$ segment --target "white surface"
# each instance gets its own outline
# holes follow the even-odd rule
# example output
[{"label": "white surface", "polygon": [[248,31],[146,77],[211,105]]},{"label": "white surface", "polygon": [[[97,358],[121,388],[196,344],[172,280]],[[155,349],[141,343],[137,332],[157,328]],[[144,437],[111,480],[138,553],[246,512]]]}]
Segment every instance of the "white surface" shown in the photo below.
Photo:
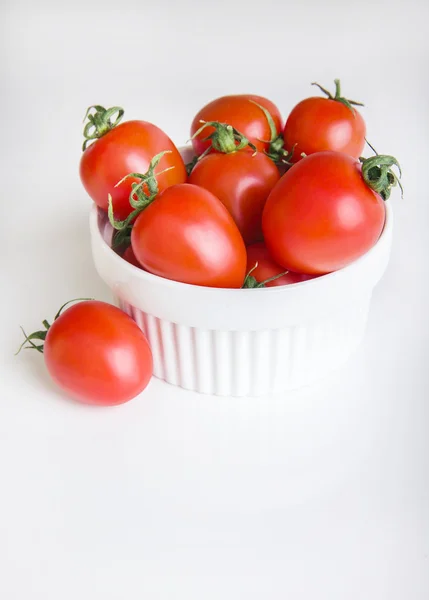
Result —
[{"label": "white surface", "polygon": [[322,380],[344,364],[362,340],[365,332],[372,293],[385,272],[391,250],[393,223],[393,213],[389,201],[386,205],[386,219],[383,231],[377,243],[363,256],[347,267],[326,276],[292,285],[252,290],[220,289],[189,285],[155,276],[124,261],[111,248],[113,230],[104,211],[94,205],[89,213],[92,254],[97,272],[110,288],[116,303],[136,321],[145,333],[152,348],[155,376],[169,383],[197,392],[222,396],[258,396],[300,388]]},{"label": "white surface", "polygon": [[[428,3],[423,0],[392,2],[384,9],[381,2],[263,2],[175,3],[161,0],[155,3],[74,3],[66,10],[61,3],[1,3],[2,204],[1,237],[2,317],[0,431],[0,598],[7,600],[172,600],[285,600],[426,600],[429,596],[429,316],[428,254],[429,195],[425,181],[429,162]],[[109,297],[91,262],[87,223],[88,201],[77,177],[83,115],[88,104],[125,105],[127,118],[141,117],[157,122],[180,144],[188,138],[187,124],[201,104],[221,93],[252,90],[274,99],[286,114],[297,100],[311,92],[311,80],[327,85],[338,75],[350,97],[365,101],[370,140],[379,151],[397,155],[404,168],[405,200],[395,195],[395,236],[391,264],[374,296],[366,340],[353,361],[322,386],[263,400],[237,400],[202,397],[153,381],[142,398],[108,411],[85,407],[65,400],[50,384],[38,355],[12,355],[20,340],[19,323],[31,330],[64,301],[79,296]]]}]

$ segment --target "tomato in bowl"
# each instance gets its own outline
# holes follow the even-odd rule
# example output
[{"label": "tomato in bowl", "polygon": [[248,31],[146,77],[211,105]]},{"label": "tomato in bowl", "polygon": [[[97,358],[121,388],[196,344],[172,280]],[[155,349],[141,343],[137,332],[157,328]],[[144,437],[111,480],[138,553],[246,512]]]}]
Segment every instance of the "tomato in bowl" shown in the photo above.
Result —
[{"label": "tomato in bowl", "polygon": [[[357,347],[364,335],[373,290],[383,275],[389,260],[393,221],[392,208],[387,200],[385,225],[379,239],[369,251],[349,265],[329,274],[287,285],[255,289],[232,289],[207,287],[174,281],[143,270],[126,261],[111,248],[113,229],[105,212],[96,206],[92,207],[90,217],[91,246],[95,266],[100,276],[111,290],[117,305],[130,315],[144,331],[152,348],[155,376],[171,384],[201,393],[225,396],[256,396],[298,388],[322,379],[344,363]],[[186,146],[181,152],[185,162],[192,160],[192,149]]]}]

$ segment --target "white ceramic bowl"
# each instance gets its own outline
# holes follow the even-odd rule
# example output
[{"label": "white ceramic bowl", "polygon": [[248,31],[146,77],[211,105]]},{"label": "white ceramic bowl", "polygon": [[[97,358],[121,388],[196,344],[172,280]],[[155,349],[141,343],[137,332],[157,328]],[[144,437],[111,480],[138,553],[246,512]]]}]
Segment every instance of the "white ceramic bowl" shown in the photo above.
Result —
[{"label": "white ceramic bowl", "polygon": [[202,393],[226,396],[256,396],[293,389],[310,384],[324,377],[346,361],[364,336],[372,292],[385,270],[389,259],[392,234],[392,209],[386,202],[387,216],[383,233],[375,246],[361,258],[342,270],[311,280],[295,284],[261,289],[222,289],[202,287],[171,281],[141,270],[123,260],[109,246],[113,231],[105,213],[93,206],[90,217],[92,253],[97,271],[112,291],[117,304],[134,319],[147,336],[153,352],[155,376],[171,384]]}]

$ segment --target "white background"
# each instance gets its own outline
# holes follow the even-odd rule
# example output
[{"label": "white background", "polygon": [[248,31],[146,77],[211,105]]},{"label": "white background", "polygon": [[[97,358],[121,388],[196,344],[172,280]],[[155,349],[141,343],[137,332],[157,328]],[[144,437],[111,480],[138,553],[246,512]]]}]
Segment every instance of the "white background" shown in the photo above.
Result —
[{"label": "white background", "polygon": [[[380,2],[254,0],[119,2],[10,2],[1,2],[1,210],[0,515],[0,597],[5,600],[240,600],[426,600],[429,596],[429,293],[427,261],[429,254],[429,143],[429,4],[423,0]],[[90,205],[78,178],[83,115],[89,104],[124,105],[127,118],[142,118],[159,124],[179,145],[187,140],[192,116],[204,103],[224,93],[249,92],[269,96],[287,114],[297,101],[312,93],[311,80],[332,87],[334,77],[341,77],[345,94],[364,102],[368,136],[379,152],[397,155],[404,169],[405,200],[394,192],[395,236],[390,267],[375,293],[365,342],[350,363],[333,377],[315,387],[281,397],[246,400],[200,397],[154,381],[139,399],[113,409],[92,409],[66,400],[50,383],[40,355],[29,352],[13,357],[20,340],[19,324],[32,331],[70,297],[89,296],[110,300],[108,291],[96,275],[91,261],[87,220]]]}]

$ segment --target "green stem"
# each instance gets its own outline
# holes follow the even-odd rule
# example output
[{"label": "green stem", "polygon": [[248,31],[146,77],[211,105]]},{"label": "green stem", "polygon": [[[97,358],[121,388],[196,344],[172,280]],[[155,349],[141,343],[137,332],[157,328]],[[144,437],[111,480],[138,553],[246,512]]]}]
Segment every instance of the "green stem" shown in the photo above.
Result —
[{"label": "green stem", "polygon": [[289,166],[292,166],[292,160],[295,153],[296,148],[297,144],[295,143],[292,147],[290,151],[288,153],[285,149],[284,151],[284,155],[281,161],[281,163],[285,164]]},{"label": "green stem", "polygon": [[264,143],[269,144],[268,151],[264,151],[266,155],[277,164],[288,162],[288,154],[284,147],[284,139],[282,134],[278,132],[271,114],[265,107],[250,99],[249,101],[258,107],[264,114],[267,120],[270,130],[270,140],[258,140]]},{"label": "green stem", "polygon": [[[23,349],[32,349],[36,350],[41,353],[45,352],[44,351],[44,344],[46,337],[51,325],[47,320],[43,320],[42,323],[45,329],[34,332],[29,335],[28,336],[22,327],[20,327],[25,337],[24,342],[20,346],[18,350],[15,354],[16,356]],[[65,307],[74,302],[86,301],[93,300],[90,298],[77,298],[69,301],[62,305],[54,317],[54,321],[58,319],[61,315]],[[35,344],[32,340],[38,340],[42,342],[41,344]],[[25,346],[26,342],[30,345]]]},{"label": "green stem", "polygon": [[335,98],[337,101],[340,97],[341,99],[341,86],[339,78],[334,80],[335,88]]},{"label": "green stem", "polygon": [[278,136],[278,132],[271,114],[267,109],[253,100],[249,99],[249,101],[260,109],[264,114],[267,120],[270,130],[270,140],[259,140],[265,143],[273,143]]},{"label": "green stem", "polygon": [[[398,185],[401,191],[402,198],[403,196],[403,189],[399,179],[402,175],[400,166],[396,158],[388,155],[377,155],[366,159],[360,158],[362,166],[362,175],[368,186],[381,196],[383,200],[387,200],[390,196],[392,188]],[[397,167],[399,174],[399,178],[392,169],[393,166]]]},{"label": "green stem", "polygon": [[121,245],[130,234],[132,222],[146,207],[154,201],[159,192],[157,177],[175,167],[170,167],[156,174],[155,169],[164,155],[172,152],[169,150],[161,152],[151,159],[147,172],[143,174],[134,172],[128,174],[119,181],[115,186],[116,187],[120,185],[129,178],[138,179],[140,182],[132,181],[129,199],[130,205],[133,209],[124,221],[115,220],[112,196],[108,193],[108,218],[113,228],[123,235],[115,235],[113,241],[113,247],[115,248]]},{"label": "green stem", "polygon": [[376,150],[367,139],[366,137],[365,140],[366,143],[369,147],[374,153],[376,155],[378,155],[378,152]]},{"label": "green stem", "polygon": [[317,86],[328,98],[328,99],[334,99],[330,92],[325,88],[320,85],[320,84],[316,82],[312,82],[311,85]]},{"label": "green stem", "polygon": [[323,87],[319,84],[315,82],[311,84],[316,86],[326,95],[328,99],[336,101],[341,103],[351,110],[353,114],[355,114],[354,105],[359,106],[364,106],[364,104],[360,102],[352,100],[346,98],[341,95],[341,85],[339,79],[334,79],[335,89],[335,96],[333,96],[327,89]]},{"label": "green stem", "polygon": [[[107,133],[117,125],[121,120],[124,114],[124,110],[120,107],[112,107],[107,109],[99,105],[93,105],[88,108],[85,115],[84,120],[88,119],[88,121],[85,125],[83,133],[85,139],[83,143],[82,150],[84,151],[92,140],[98,139]],[[116,118],[112,120],[116,112],[117,114]],[[96,112],[91,112],[93,110]]]},{"label": "green stem", "polygon": [[243,284],[242,289],[248,289],[265,288],[266,284],[276,280],[280,278],[288,273],[288,271],[283,272],[277,275],[271,277],[259,283],[252,274],[258,266],[258,262],[256,262],[254,266],[249,271],[246,276]]},{"label": "green stem", "polygon": [[208,127],[214,128],[214,131],[203,141],[210,141],[212,145],[197,159],[199,160],[211,151],[212,148],[221,153],[227,154],[239,151],[248,146],[256,153],[256,147],[240,132],[229,124],[212,121],[207,122],[201,121],[203,124],[195,133],[192,137],[192,139],[199,135],[202,131]]}]

